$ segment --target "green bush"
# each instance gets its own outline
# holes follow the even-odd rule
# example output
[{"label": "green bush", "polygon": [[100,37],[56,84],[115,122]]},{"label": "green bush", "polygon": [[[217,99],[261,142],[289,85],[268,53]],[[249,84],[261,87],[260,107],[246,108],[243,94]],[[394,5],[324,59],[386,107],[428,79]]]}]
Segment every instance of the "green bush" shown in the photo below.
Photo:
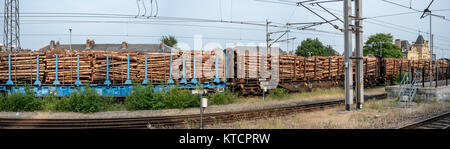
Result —
[{"label": "green bush", "polygon": [[288,94],[288,91],[282,88],[276,88],[274,89],[269,91],[269,97],[275,99],[280,99],[284,97],[284,96]]},{"label": "green bush", "polygon": [[394,85],[400,85],[401,82],[404,76],[404,75],[403,71],[402,73],[400,73],[395,76]]},{"label": "green bush", "polygon": [[29,111],[33,111],[40,110],[41,108],[41,103],[38,98],[35,97],[34,91],[29,88],[30,87],[25,87],[25,93],[17,92],[12,94],[8,94],[7,96],[0,100],[0,111],[11,111],[16,112]]},{"label": "green bush", "polygon": [[200,106],[200,95],[192,95],[191,91],[189,90],[185,90],[174,87],[176,88],[171,88],[165,93],[164,94],[161,102],[162,106],[166,109],[175,108],[179,108],[198,107]]},{"label": "green bush", "polygon": [[60,100],[58,97],[54,96],[48,96],[41,98],[42,109],[40,110],[47,111],[56,111],[56,107]]},{"label": "green bush", "polygon": [[238,97],[238,93],[234,93],[228,90],[224,91],[226,92],[217,92],[209,96],[209,104],[214,105],[222,105],[234,103],[237,99]]},{"label": "green bush", "polygon": [[88,113],[98,112],[104,110],[105,106],[104,98],[100,98],[97,94],[95,90],[86,86],[84,89],[84,92],[73,92],[71,96],[69,97],[65,97],[58,101],[55,107],[57,111],[79,112]]},{"label": "green bush", "polygon": [[177,88],[171,88],[167,91],[165,93],[155,92],[152,87],[147,87],[137,86],[133,88],[131,95],[126,97],[125,102],[126,108],[129,110],[151,110],[162,109],[181,108],[196,107],[200,106],[200,95],[192,95],[190,90],[185,90]]},{"label": "green bush", "polygon": [[143,110],[156,109],[160,109],[164,107],[161,103],[162,98],[162,94],[157,92],[154,92],[153,88],[151,86],[145,87],[139,85],[134,87],[130,95],[126,97],[125,102],[126,108],[129,110]]}]

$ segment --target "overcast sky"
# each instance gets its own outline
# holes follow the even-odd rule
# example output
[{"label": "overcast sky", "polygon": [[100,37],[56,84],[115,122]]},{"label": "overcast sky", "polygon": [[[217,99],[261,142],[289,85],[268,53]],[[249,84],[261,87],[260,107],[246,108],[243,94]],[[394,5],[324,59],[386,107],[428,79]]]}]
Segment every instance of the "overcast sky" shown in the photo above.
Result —
[{"label": "overcast sky", "polygon": [[[69,27],[73,28],[72,43],[85,43],[86,39],[94,39],[96,43],[120,43],[124,41],[131,43],[159,43],[159,38],[163,35],[175,35],[179,42],[185,43],[192,49],[210,49],[218,46],[225,47],[227,43],[257,44],[265,43],[265,27],[257,25],[247,25],[201,21],[195,22],[177,19],[168,22],[167,17],[178,17],[208,19],[209,20],[240,21],[258,24],[265,24],[266,19],[272,21],[274,25],[282,26],[287,23],[313,22],[322,20],[304,8],[295,6],[295,0],[261,0],[266,2],[251,0],[158,0],[158,15],[161,19],[134,18],[133,15],[137,15],[139,10],[135,0],[20,0],[21,24],[21,44],[23,48],[38,49],[48,44],[50,40],[58,40],[63,44],[69,44]],[[392,33],[395,39],[399,38],[404,40],[415,41],[420,30],[427,41],[429,37],[425,32],[429,32],[429,18],[420,19],[421,13],[408,14],[364,20],[364,36],[366,40],[369,35],[377,33]],[[343,49],[343,35],[328,24],[312,28],[324,32],[292,30],[289,34],[290,38],[294,37],[298,38],[294,42],[286,43],[279,43],[282,49],[291,49],[307,38],[317,38],[342,53]],[[433,17],[433,30],[438,57],[450,57],[450,21]],[[363,16],[369,17],[400,13],[414,12],[415,11],[378,0],[363,0]],[[389,0],[409,7],[411,1],[411,7],[420,10],[424,10],[431,0]],[[110,17],[84,17],[80,14],[73,17],[59,17],[63,14],[35,14],[37,13],[82,13],[115,14]],[[322,5],[342,18],[342,2],[326,3]],[[450,9],[450,0],[435,0],[430,10]],[[333,16],[327,14],[323,11],[318,11],[321,7],[313,6],[308,6],[328,19],[334,19]],[[202,43],[194,47],[194,35],[202,35]],[[445,16],[450,20],[450,10],[433,12],[439,15]],[[148,15],[150,15],[150,0],[145,0]],[[269,31],[278,31],[282,28],[269,27]],[[141,16],[145,11],[140,3]],[[153,6],[153,15],[156,11],[156,6]],[[341,27],[341,22],[334,22]],[[213,44],[205,45],[213,42],[220,45]],[[266,1],[273,1],[278,3],[271,3]],[[2,2],[0,8],[4,7]],[[277,38],[275,34],[272,38]]]}]

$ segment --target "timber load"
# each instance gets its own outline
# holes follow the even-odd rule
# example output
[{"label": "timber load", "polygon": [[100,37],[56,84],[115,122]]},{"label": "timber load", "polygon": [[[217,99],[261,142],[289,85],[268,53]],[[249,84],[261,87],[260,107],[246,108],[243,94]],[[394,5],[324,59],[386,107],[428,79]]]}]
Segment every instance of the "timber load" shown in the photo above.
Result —
[{"label": "timber load", "polygon": [[[336,56],[324,57],[320,56],[304,57],[289,55],[274,56],[248,52],[226,51],[227,55],[226,59],[221,50],[211,51],[180,51],[173,53],[122,52],[106,51],[80,51],[57,49],[58,50],[7,52],[0,52],[0,84],[7,84],[9,79],[16,84],[34,84],[38,77],[41,84],[54,84],[58,82],[62,85],[73,85],[78,78],[82,83],[91,84],[103,84],[108,80],[113,84],[123,85],[128,79],[136,83],[142,83],[146,78],[149,83],[164,84],[171,79],[176,83],[183,83],[183,75],[187,83],[204,82],[223,82],[226,75],[228,87],[235,88],[245,94],[258,94],[262,92],[261,82],[274,79],[271,70],[278,65],[278,82],[280,86],[291,89],[306,84],[303,86],[314,84],[314,87],[343,85],[345,71],[345,65],[343,56]],[[392,83],[400,73],[422,71],[426,74],[430,72],[429,60],[413,60],[389,58],[381,58],[366,56],[363,60],[364,86],[384,85],[385,81]],[[433,65],[432,71],[441,79],[446,79],[450,64],[445,58],[436,61],[437,65]],[[356,59],[352,59],[353,75],[355,75]],[[429,75],[424,75],[425,80],[429,79]],[[195,73],[194,70],[194,58],[195,60]]]},{"label": "timber load", "polygon": [[[50,50],[45,52],[45,60],[44,58],[45,66],[45,79],[42,83],[51,84],[55,81],[56,77],[56,66],[58,66],[58,81],[62,84],[74,84],[77,79],[78,55],[79,55],[79,78],[82,83],[91,83],[92,73],[92,68],[91,64],[92,52],[84,52],[65,50]],[[58,65],[56,65],[56,56],[58,56]]]},{"label": "timber load", "polygon": [[44,74],[46,69],[44,60],[45,58],[45,52],[38,52],[22,51],[20,52],[16,52],[10,53],[0,52],[0,83],[5,84],[9,79],[9,63],[8,58],[10,54],[11,76],[11,80],[18,83],[23,84],[32,84],[36,80],[37,74],[37,61],[38,61],[37,57],[39,54],[39,80],[44,80]]}]

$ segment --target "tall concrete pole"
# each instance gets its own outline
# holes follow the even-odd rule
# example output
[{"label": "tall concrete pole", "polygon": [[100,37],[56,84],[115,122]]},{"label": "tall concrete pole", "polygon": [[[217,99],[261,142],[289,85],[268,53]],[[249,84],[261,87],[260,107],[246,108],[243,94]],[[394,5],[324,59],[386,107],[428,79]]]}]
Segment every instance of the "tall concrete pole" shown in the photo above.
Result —
[{"label": "tall concrete pole", "polygon": [[351,110],[351,106],[353,103],[353,87],[352,64],[352,60],[351,62],[350,57],[352,54],[352,45],[351,41],[352,37],[352,33],[350,29],[350,25],[351,21],[349,19],[351,12],[351,0],[344,0],[344,48],[345,62],[344,60],[345,68],[345,98],[346,110],[349,111]]},{"label": "tall concrete pole", "polygon": [[429,72],[430,78],[430,87],[432,87],[433,80],[433,76],[432,72],[433,68],[432,69],[433,64],[432,64],[434,59],[433,58],[433,46],[432,31],[432,16],[430,11],[429,14],[430,12],[429,18],[430,16],[430,34],[429,32],[430,36],[429,34],[430,40],[429,44],[430,48],[430,65],[429,63],[430,69],[430,74]]},{"label": "tall concrete pole", "polygon": [[68,36],[70,36],[70,40],[69,49],[72,50],[72,28],[69,28],[70,35]]},{"label": "tall concrete pole", "polygon": [[356,34],[355,36],[356,40],[355,44],[356,46],[357,66],[356,71],[357,94],[357,109],[362,109],[362,105],[364,101],[364,83],[363,76],[364,78],[363,69],[363,52],[362,48],[363,44],[363,37],[362,26],[363,21],[359,18],[362,18],[362,0],[355,0],[355,12],[356,18],[355,22],[356,30]]}]

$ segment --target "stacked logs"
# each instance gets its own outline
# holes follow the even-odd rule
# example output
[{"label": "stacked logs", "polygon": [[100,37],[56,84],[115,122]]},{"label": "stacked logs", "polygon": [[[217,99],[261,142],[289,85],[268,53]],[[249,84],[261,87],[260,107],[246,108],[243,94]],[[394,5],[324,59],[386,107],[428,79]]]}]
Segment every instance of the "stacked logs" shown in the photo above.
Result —
[{"label": "stacked logs", "polygon": [[36,52],[22,51],[20,52],[4,53],[0,53],[0,83],[4,84],[8,81],[9,77],[8,71],[9,67],[8,56],[9,54],[11,57],[11,80],[16,84],[32,84],[36,80],[37,66],[37,55],[39,55],[39,80],[43,81],[44,77],[45,66],[44,61],[44,52]]},{"label": "stacked logs", "polygon": [[288,55],[280,55],[280,80],[288,81],[295,80],[302,81],[325,80],[343,78],[344,72],[344,65],[343,61],[344,61],[343,57],[336,56],[328,57],[323,57],[319,56],[311,57],[307,58],[303,57]]},{"label": "stacked logs", "polygon": [[[247,51],[245,52],[236,52],[236,58],[237,62],[236,63],[238,71],[238,74],[240,70],[242,75],[237,77],[240,78],[248,79],[252,78],[263,78],[264,74],[266,72],[269,73],[270,71],[271,63],[271,59],[272,59],[271,55],[262,55],[254,53],[251,53]],[[261,70],[267,70],[264,73],[264,71]],[[280,63],[280,68],[281,66],[281,61]]]},{"label": "stacked logs", "polygon": [[45,66],[45,81],[42,83],[48,84],[52,84],[56,78],[56,54],[58,54],[58,81],[62,84],[74,84],[77,79],[77,55],[79,55],[79,75],[81,83],[91,83],[92,74],[91,59],[92,53],[88,51],[81,51],[59,50],[50,50],[45,52],[45,60],[44,58]]},{"label": "stacked logs", "polygon": [[172,54],[172,61],[173,61],[178,58],[178,55],[167,53],[143,53],[139,55],[137,68],[139,72],[138,75],[139,81],[143,81],[145,78],[145,56],[147,56],[147,80],[149,80],[151,84],[152,83],[163,83],[169,79],[170,75],[170,66],[169,68],[170,62],[170,57]]},{"label": "stacked logs", "polygon": [[[199,81],[212,81],[216,76],[215,71],[218,64],[219,73],[218,76],[223,82],[225,64],[223,55],[217,51],[182,51],[173,54],[165,53],[112,52],[100,51],[80,51],[58,50],[50,50],[43,52],[41,51],[37,52],[25,51],[10,53],[0,52],[0,83],[5,84],[8,79],[8,54],[11,54],[11,80],[16,84],[32,84],[36,79],[36,56],[40,56],[39,64],[40,70],[39,79],[44,84],[52,84],[56,78],[56,54],[58,54],[58,79],[61,84],[74,84],[77,78],[77,55],[80,55],[80,78],[81,82],[94,84],[101,84],[105,82],[106,78],[106,57],[109,56],[109,79],[114,84],[121,84],[125,82],[127,78],[127,55],[130,55],[130,80],[143,81],[145,77],[145,55],[148,58],[147,63],[148,67],[147,78],[150,82],[163,83],[169,79],[170,61],[170,57],[172,54],[173,68],[172,79],[176,82],[181,81],[182,75],[182,57],[185,57],[186,64],[185,69],[187,81],[191,81],[193,77],[193,58],[196,54],[196,74],[195,78]],[[308,58],[288,55],[279,55],[279,76],[280,82],[303,81],[342,80],[345,74],[344,59],[342,56],[321,57],[317,56]],[[227,68],[233,66],[234,76],[226,76],[237,79],[232,80],[235,85],[243,84],[250,90],[260,90],[259,85],[259,79],[264,77],[261,68],[271,72],[272,58],[270,55],[263,57],[255,53],[251,53],[247,52],[235,52],[233,61],[230,57]],[[381,75],[387,80],[392,80],[399,74],[419,68],[423,70],[425,74],[429,74],[429,60],[412,60],[388,58],[384,58],[381,63],[378,58],[370,57],[363,57],[364,76],[366,80],[373,80]],[[448,60],[437,60],[438,74],[439,78],[445,78],[450,64]],[[436,75],[436,65],[434,65],[432,71]],[[355,60],[353,60],[353,68],[355,71],[356,65]],[[217,65],[216,63],[216,52],[219,58]],[[429,75],[424,75],[425,79],[429,79]],[[354,70],[353,75],[357,74]]]},{"label": "stacked logs", "polygon": [[133,52],[94,52],[92,56],[92,76],[91,83],[102,83],[106,80],[107,66],[106,68],[107,63],[106,59],[108,55],[109,61],[109,79],[112,84],[124,84],[127,79],[127,60],[129,54],[129,77],[130,81],[138,81],[138,76],[139,72],[138,68],[138,57],[139,53]]},{"label": "stacked logs", "polygon": [[[428,60],[411,60],[401,59],[389,58],[385,58],[384,60],[383,58],[384,76],[385,78],[392,81],[395,77],[396,76],[405,72],[411,72],[412,69],[414,74],[415,73],[419,70],[421,70],[423,74],[424,73],[425,73],[423,77],[426,81],[430,79],[429,72],[430,74],[430,61]],[[433,76],[433,80],[435,80],[436,75],[436,71],[438,73],[438,77],[441,79],[445,79],[447,74],[447,70],[449,66],[449,64],[448,60],[440,59],[442,60],[436,60],[437,66],[434,63],[432,68]],[[436,68],[437,67],[440,69],[436,70]]]},{"label": "stacked logs", "polygon": [[[224,74],[220,72],[223,72],[225,67],[224,64],[224,56],[219,53],[218,54],[218,63],[216,64],[216,51],[182,51],[181,50],[179,58],[178,56],[178,62],[173,66],[176,66],[180,65],[179,71],[182,72],[182,59],[184,55],[186,65],[185,67],[186,71],[185,72],[185,76],[187,81],[191,81],[193,79],[194,71],[194,67],[193,63],[194,57],[195,55],[195,77],[197,81],[213,81],[216,76],[216,65],[219,65],[218,66],[218,77],[223,79],[224,75]],[[175,75],[175,78],[182,78],[182,74],[177,74],[179,75]]]}]

